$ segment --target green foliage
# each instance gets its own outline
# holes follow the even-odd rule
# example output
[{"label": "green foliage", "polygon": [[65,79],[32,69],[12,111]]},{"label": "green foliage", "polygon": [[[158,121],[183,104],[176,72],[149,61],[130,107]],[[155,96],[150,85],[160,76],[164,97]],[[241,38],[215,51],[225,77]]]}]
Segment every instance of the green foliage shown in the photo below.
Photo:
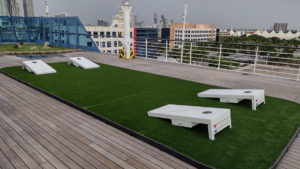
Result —
[{"label": "green foliage", "polygon": [[[43,45],[39,44],[24,44],[23,43],[22,48],[18,48],[16,44],[0,44],[0,52],[23,52],[40,51],[54,51],[67,49],[69,48],[60,47],[56,46],[52,46],[49,48],[43,48]],[[34,50],[29,49],[34,46],[37,46],[37,48],[38,49]]]},{"label": "green foliage", "polygon": [[[244,101],[239,104],[228,104],[220,103],[219,100],[199,98],[195,95],[199,92],[217,87],[141,72],[105,65],[98,69],[84,70],[64,63],[50,64],[57,70],[56,74],[36,76],[18,67],[5,68],[3,71],[56,95],[118,123],[131,129],[141,134],[151,138],[194,159],[211,166],[222,169],[262,169],[269,168],[275,161],[294,133],[299,126],[300,118],[300,105],[295,103],[271,97],[267,97],[267,104],[259,106],[257,111],[252,111],[250,102]],[[165,120],[148,117],[147,112],[167,104],[190,105],[199,106],[225,108],[231,109],[231,113],[233,128],[224,130],[217,134],[215,142],[208,139],[207,125],[198,125],[191,129],[173,126],[169,120]]]}]

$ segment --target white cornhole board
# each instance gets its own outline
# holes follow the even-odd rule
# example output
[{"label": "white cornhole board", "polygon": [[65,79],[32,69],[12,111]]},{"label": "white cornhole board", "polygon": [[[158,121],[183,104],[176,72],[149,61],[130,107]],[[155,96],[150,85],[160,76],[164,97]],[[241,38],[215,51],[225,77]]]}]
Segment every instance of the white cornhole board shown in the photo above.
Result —
[{"label": "white cornhole board", "polygon": [[97,68],[101,67],[97,64],[83,57],[71,57],[73,58],[69,58],[69,64],[72,64],[76,66],[76,67],[80,67],[84,69],[90,69]]},{"label": "white cornhole board", "polygon": [[148,112],[148,116],[153,117],[165,119],[169,119],[171,120],[173,125],[182,127],[191,128],[197,125],[198,124],[207,124],[208,126],[209,139],[211,140],[215,140],[215,134],[216,134],[225,128],[229,126],[230,128],[232,127],[231,122],[231,116],[230,109],[225,109],[211,108],[191,106],[172,105],[170,104],[154,110],[152,110]]},{"label": "white cornhole board", "polygon": [[30,61],[23,61],[23,69],[25,69],[30,72],[32,72],[36,75],[37,75],[49,74],[56,73],[56,70],[49,66],[48,64],[41,60],[34,60]]},{"label": "white cornhole board", "polygon": [[208,90],[198,94],[198,97],[211,98],[220,98],[220,102],[225,103],[238,103],[243,100],[246,99],[250,99],[252,102],[252,110],[256,110],[257,106],[258,106],[263,103],[265,104],[265,93],[263,89],[211,89],[209,90]]}]

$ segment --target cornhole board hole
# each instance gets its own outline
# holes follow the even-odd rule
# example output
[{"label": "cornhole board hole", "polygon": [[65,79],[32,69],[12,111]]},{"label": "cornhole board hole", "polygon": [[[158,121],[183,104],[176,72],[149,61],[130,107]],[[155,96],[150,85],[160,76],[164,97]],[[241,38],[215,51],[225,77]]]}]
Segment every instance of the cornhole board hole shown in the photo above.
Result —
[{"label": "cornhole board hole", "polygon": [[69,58],[69,64],[72,64],[76,66],[76,67],[80,67],[84,69],[90,69],[97,68],[101,67],[97,64],[83,57],[71,57],[73,58]]},{"label": "cornhole board hole", "polygon": [[221,103],[238,103],[243,100],[248,99],[252,101],[252,110],[256,110],[259,105],[263,103],[265,104],[265,93],[263,89],[212,89],[208,90],[198,94],[198,97],[211,98],[219,98]]},{"label": "cornhole board hole", "polygon": [[174,105],[170,104],[148,112],[148,116],[158,118],[166,119],[170,119],[173,125],[182,127],[191,128],[192,128],[198,124],[206,124],[208,125],[208,129],[209,139],[211,140],[215,140],[215,135],[225,128],[228,127],[232,128],[231,119],[231,114],[230,109],[226,109],[210,108],[204,107],[190,106]]},{"label": "cornhole board hole", "polygon": [[23,62],[22,68],[28,70],[26,71],[32,72],[36,75],[37,75],[49,74],[56,73],[56,70],[54,69],[46,63],[44,61],[40,60],[33,60],[31,61],[23,61],[22,64]]}]

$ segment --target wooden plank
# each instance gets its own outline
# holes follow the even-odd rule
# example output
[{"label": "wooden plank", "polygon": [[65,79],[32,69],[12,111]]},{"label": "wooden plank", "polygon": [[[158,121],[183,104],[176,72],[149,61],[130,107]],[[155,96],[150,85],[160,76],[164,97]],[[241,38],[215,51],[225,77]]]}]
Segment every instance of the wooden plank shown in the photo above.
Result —
[{"label": "wooden plank", "polygon": [[4,169],[15,169],[11,163],[6,157],[0,149],[0,167]]},{"label": "wooden plank", "polygon": [[0,138],[0,149],[7,158],[16,169],[24,169],[29,168],[26,165],[12,149],[1,139],[3,138]]},{"label": "wooden plank", "polygon": [[5,115],[0,111],[0,119],[2,119],[18,132],[22,137],[26,140],[40,153],[48,160],[57,168],[67,169],[67,167],[59,160],[47,150],[40,144],[34,139],[15,123],[11,120]]},{"label": "wooden plank", "polygon": [[117,157],[113,154],[107,151],[101,147],[95,144],[96,143],[91,143],[93,144],[90,144],[90,148],[91,147],[108,158],[110,159],[117,164],[123,168],[129,169],[133,169],[135,168],[124,161]]}]

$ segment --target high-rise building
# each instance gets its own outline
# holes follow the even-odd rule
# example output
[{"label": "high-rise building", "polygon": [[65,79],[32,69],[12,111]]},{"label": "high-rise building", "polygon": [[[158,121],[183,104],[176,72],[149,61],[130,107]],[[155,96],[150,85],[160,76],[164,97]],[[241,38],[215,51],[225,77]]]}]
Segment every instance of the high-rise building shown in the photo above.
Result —
[{"label": "high-rise building", "polygon": [[0,0],[0,16],[10,16],[9,11],[8,1],[6,0]]},{"label": "high-rise building", "polygon": [[283,32],[287,32],[288,30],[288,23],[275,23],[273,27],[273,30],[278,33],[278,32],[282,31]]},{"label": "high-rise building", "polygon": [[97,22],[97,26],[108,27],[108,25],[109,25],[107,21],[103,19],[98,19]]},{"label": "high-rise building", "polygon": [[136,27],[138,22],[138,18],[137,15],[132,15],[131,18],[131,26],[132,28]]},{"label": "high-rise building", "polygon": [[23,4],[19,1],[17,1],[16,6],[16,16],[24,16]]},{"label": "high-rise building", "polygon": [[26,17],[33,17],[34,15],[33,1],[31,0],[23,0],[24,15]]},{"label": "high-rise building", "polygon": [[66,12],[62,12],[56,15],[54,16],[57,17],[68,17],[68,13]]},{"label": "high-rise building", "polygon": [[157,13],[154,13],[154,26],[153,24],[154,28],[157,28],[158,24],[158,18]]}]

